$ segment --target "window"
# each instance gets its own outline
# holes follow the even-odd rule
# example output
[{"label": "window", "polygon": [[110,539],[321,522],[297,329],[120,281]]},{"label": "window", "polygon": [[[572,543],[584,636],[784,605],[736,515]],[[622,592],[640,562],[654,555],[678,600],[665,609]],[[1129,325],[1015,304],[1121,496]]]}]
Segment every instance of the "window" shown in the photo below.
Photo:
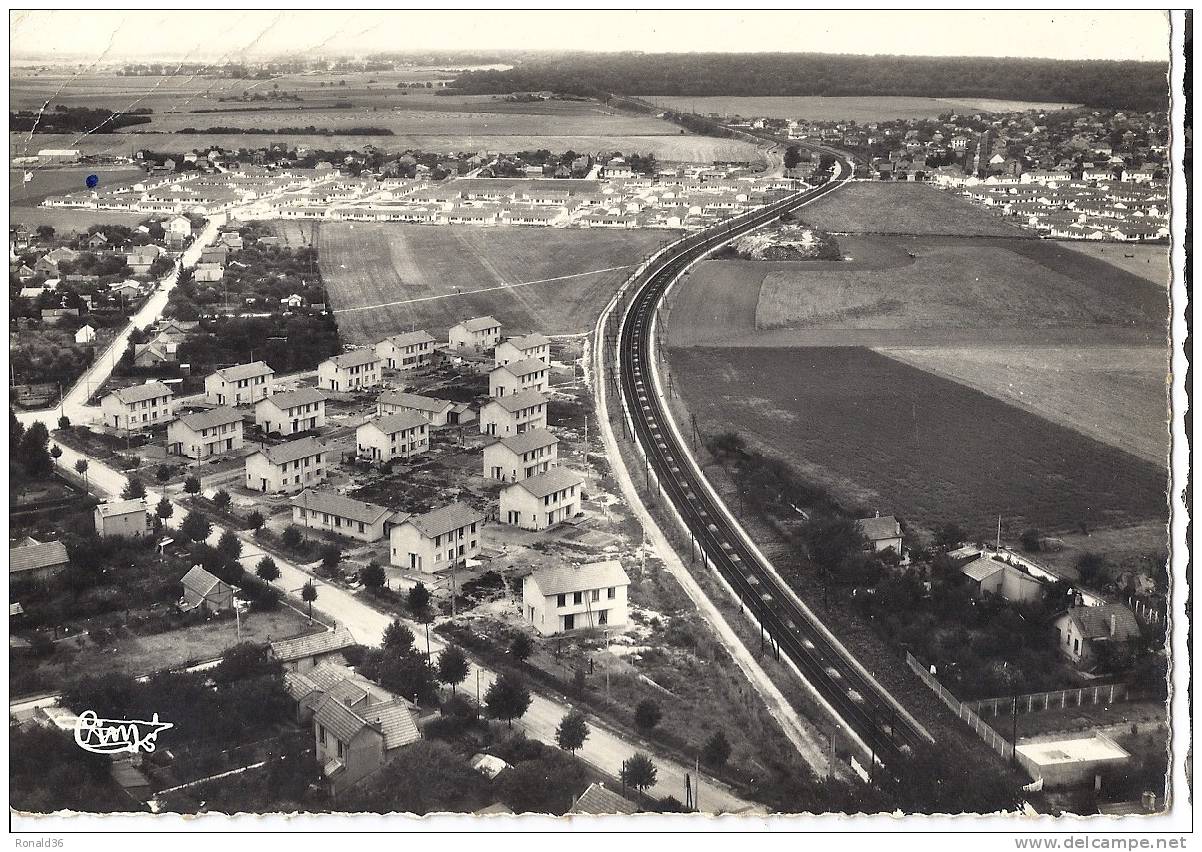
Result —
[{"label": "window", "polygon": [[564,607],[566,604],[566,594],[557,594],[557,607]]},{"label": "window", "polygon": [[583,596],[582,592],[573,592],[573,604],[578,605],[583,602]]},{"label": "window", "polygon": [[596,602],[600,600],[600,589],[595,589],[591,591],[591,601]]},{"label": "window", "polygon": [[326,730],[324,726],[319,724],[318,728],[318,732],[319,740],[322,746],[326,746]]},{"label": "window", "polygon": [[616,587],[608,587],[608,599],[616,599]]},{"label": "window", "polygon": [[336,738],[336,749],[337,757],[341,760],[344,756],[344,743],[340,740]]},{"label": "window", "polygon": [[598,625],[608,625],[608,610],[598,610]]}]

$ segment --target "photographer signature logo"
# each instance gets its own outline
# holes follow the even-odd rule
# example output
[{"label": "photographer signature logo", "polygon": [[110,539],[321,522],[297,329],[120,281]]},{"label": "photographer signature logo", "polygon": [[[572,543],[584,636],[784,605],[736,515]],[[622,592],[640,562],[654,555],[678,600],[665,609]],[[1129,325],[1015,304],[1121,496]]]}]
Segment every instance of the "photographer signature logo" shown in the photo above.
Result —
[{"label": "photographer signature logo", "polygon": [[111,754],[124,752],[135,753],[139,751],[155,752],[157,736],[162,732],[173,727],[172,723],[160,722],[156,712],[150,721],[99,719],[93,711],[88,710],[80,714],[75,726],[74,735],[76,743],[84,750],[99,754]]}]

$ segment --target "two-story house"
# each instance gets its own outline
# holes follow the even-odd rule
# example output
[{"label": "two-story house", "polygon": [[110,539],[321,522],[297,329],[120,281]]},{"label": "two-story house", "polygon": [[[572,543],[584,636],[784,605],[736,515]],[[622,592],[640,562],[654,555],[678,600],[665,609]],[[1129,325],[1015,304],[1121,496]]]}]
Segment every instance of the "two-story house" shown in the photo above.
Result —
[{"label": "two-story house", "polygon": [[272,394],[256,403],[254,411],[255,424],[266,433],[277,433],[284,436],[319,429],[326,424],[325,396],[322,392],[312,388],[301,388],[296,390]]},{"label": "two-story house", "polygon": [[545,362],[535,359],[527,359],[521,361],[511,362],[492,370],[489,375],[489,392],[492,397],[499,398],[526,390],[545,391],[549,386],[549,368]]},{"label": "two-story house", "polygon": [[247,457],[245,464],[246,485],[248,489],[269,493],[294,493],[324,482],[326,475],[325,457],[326,447],[315,438],[307,437],[275,446],[265,447]]},{"label": "two-story house", "polygon": [[167,434],[168,453],[195,459],[202,459],[240,449],[243,445],[243,426],[242,415],[236,410],[226,405],[211,410],[182,415],[169,423]]},{"label": "two-story house", "polygon": [[428,365],[433,360],[435,339],[424,330],[419,330],[390,336],[380,341],[375,345],[375,352],[388,369],[399,370],[417,369]]},{"label": "two-story house", "polygon": [[374,350],[365,348],[355,350],[327,359],[318,365],[318,387],[323,389],[342,392],[364,389],[378,385],[381,380],[381,360]]},{"label": "two-story house", "polygon": [[124,499],[99,503],[94,510],[94,522],[97,535],[103,538],[116,536],[131,537],[138,537],[148,534],[152,529],[151,517],[148,511],[148,504],[145,498]]},{"label": "two-story house", "polygon": [[399,521],[392,528],[390,535],[390,563],[412,572],[433,573],[465,564],[466,560],[478,556],[481,545],[481,531],[485,520],[482,513],[461,502],[457,502],[421,515],[414,515]]},{"label": "two-story house", "polygon": [[580,514],[584,479],[580,475],[564,467],[553,467],[546,471],[521,480],[501,490],[499,515],[503,522],[529,530],[541,530]]},{"label": "two-story house", "polygon": [[481,433],[496,436],[507,436],[520,434],[532,429],[543,429],[547,427],[546,398],[540,391],[530,389],[490,400],[481,407],[479,419]]},{"label": "two-story house", "polygon": [[582,566],[568,564],[540,569],[523,578],[523,616],[541,635],[548,636],[583,628],[622,629],[628,624],[627,592],[630,580],[618,560],[609,560]]},{"label": "two-story house", "polygon": [[217,370],[205,378],[205,389],[206,401],[212,405],[226,405],[235,406],[252,404],[271,395],[274,370],[262,361],[256,361],[251,363],[235,365]]},{"label": "two-story house", "polygon": [[142,430],[151,426],[165,423],[171,419],[173,391],[165,384],[157,381],[118,389],[108,394],[103,399],[101,405],[104,426],[130,431]]},{"label": "two-story house", "polygon": [[420,414],[409,410],[367,421],[356,429],[357,453],[359,457],[378,462],[388,462],[395,458],[408,459],[425,453],[429,448],[429,422]]},{"label": "two-story house", "polygon": [[467,348],[477,351],[483,351],[496,346],[501,341],[501,324],[491,316],[486,316],[466,320],[451,327],[448,334],[450,348]]},{"label": "two-story house", "polygon": [[401,697],[381,703],[369,704],[361,701],[349,706],[342,695],[326,693],[316,705],[313,720],[317,760],[330,796],[338,797],[392,761],[403,748],[422,738],[410,703]]},{"label": "two-story house", "polygon": [[385,507],[352,499],[333,493],[307,489],[289,501],[292,508],[293,522],[298,525],[341,535],[367,542],[379,541],[384,536],[386,522],[393,517],[393,511]]},{"label": "two-story house", "polygon": [[401,391],[386,391],[377,398],[376,411],[378,416],[385,416],[403,413],[413,413],[422,417],[432,426],[443,426],[449,423],[456,404],[448,400],[444,400]]},{"label": "two-story house", "polygon": [[512,337],[498,344],[494,352],[494,365],[498,367],[515,362],[533,359],[543,361],[546,365],[550,364],[549,340],[544,336],[536,332],[522,337]]},{"label": "two-story house", "polygon": [[1097,659],[1105,644],[1115,645],[1138,638],[1141,634],[1138,622],[1130,609],[1122,604],[1105,604],[1100,606],[1077,606],[1069,609],[1054,619],[1053,623],[1055,628],[1059,650],[1080,668],[1089,668]]},{"label": "two-story house", "polygon": [[514,482],[545,472],[556,463],[558,440],[548,429],[531,429],[517,435],[506,436],[485,447],[483,451],[483,474],[486,479]]}]

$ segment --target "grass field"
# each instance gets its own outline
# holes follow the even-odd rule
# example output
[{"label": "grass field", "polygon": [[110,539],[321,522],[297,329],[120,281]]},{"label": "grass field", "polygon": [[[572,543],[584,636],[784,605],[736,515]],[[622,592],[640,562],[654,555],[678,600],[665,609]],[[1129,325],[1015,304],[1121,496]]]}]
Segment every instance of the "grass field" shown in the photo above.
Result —
[{"label": "grass field", "polygon": [[850,120],[866,122],[913,118],[934,118],[943,113],[988,111],[1003,112],[1068,108],[1071,104],[1039,103],[984,99],[965,99],[885,96],[879,97],[684,97],[641,95],[640,98],[667,108],[702,113],[826,121]]},{"label": "grass field", "polygon": [[1171,275],[1169,246],[1152,244],[1140,245],[1129,245],[1080,241],[1057,241],[1057,245],[1089,257],[1099,260],[1158,285],[1168,287]]},{"label": "grass field", "polygon": [[945,377],[1022,408],[1164,467],[1169,447],[1166,383],[1168,374],[1167,353],[1165,347],[1063,347],[979,346],[971,347],[932,347],[879,350],[882,354]]},{"label": "grass field", "polygon": [[580,333],[591,329],[601,308],[643,255],[675,236],[675,232],[659,230],[597,232],[557,229],[434,227],[420,225],[324,223],[319,226],[318,242],[323,276],[343,339],[349,342],[373,342],[400,331],[423,327],[438,338],[462,318],[490,314],[502,322],[507,332]]},{"label": "grass field", "polygon": [[9,169],[9,207],[36,207],[48,196],[87,191],[86,178],[94,173],[99,181],[98,188],[116,184],[127,184],[142,177],[144,173],[137,167],[113,167],[94,166],[90,167],[55,168],[40,168],[31,171],[32,179],[27,182],[23,179],[27,172],[23,169]]},{"label": "grass field", "polygon": [[785,458],[807,476],[826,483],[843,496],[928,529],[951,520],[982,536],[993,530],[999,513],[1003,516],[1003,535],[1013,539],[1028,525],[1049,531],[1074,530],[1083,519],[1093,526],[1112,526],[1159,520],[1166,516],[1164,469],[967,387],[862,348],[730,348],[715,350],[696,347],[669,350],[669,360],[685,401],[704,433],[734,429],[764,451]]},{"label": "grass field", "polygon": [[998,217],[954,194],[931,186],[906,182],[856,182],[807,206],[802,215],[806,221],[822,229],[838,233],[1034,237],[1030,234],[1004,222]]}]

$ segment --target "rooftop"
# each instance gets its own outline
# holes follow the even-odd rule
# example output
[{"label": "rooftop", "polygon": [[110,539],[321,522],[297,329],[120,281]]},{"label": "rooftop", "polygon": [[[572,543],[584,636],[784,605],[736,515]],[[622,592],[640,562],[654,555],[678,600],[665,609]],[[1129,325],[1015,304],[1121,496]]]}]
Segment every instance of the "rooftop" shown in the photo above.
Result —
[{"label": "rooftop", "polygon": [[519,392],[490,400],[486,405],[496,404],[511,413],[535,406],[546,402],[546,398],[542,392],[532,388],[528,388]]},{"label": "rooftop", "polygon": [[500,326],[500,322],[490,316],[485,316],[465,320],[458,324],[466,330],[470,332],[475,332]]},{"label": "rooftop", "polygon": [[543,346],[549,345],[550,340],[540,333],[535,332],[525,336],[509,338],[508,342],[517,348],[523,351]]},{"label": "rooftop", "polygon": [[542,371],[548,371],[548,366],[543,360],[530,358],[517,361],[498,367],[493,371],[505,370],[515,376],[522,376]]},{"label": "rooftop", "polygon": [[565,489],[575,485],[582,485],[584,481],[581,475],[565,467],[553,467],[544,472],[527,478],[507,487],[512,488],[521,488],[537,498],[541,498]]},{"label": "rooftop", "polygon": [[201,596],[207,595],[221,580],[201,566],[195,565],[182,578],[180,583],[187,589]]},{"label": "rooftop", "polygon": [[130,404],[164,396],[171,396],[175,393],[166,385],[161,382],[154,381],[139,385],[135,385],[113,391],[113,395],[123,404]]},{"label": "rooftop", "polygon": [[331,653],[356,644],[355,640],[348,628],[340,627],[334,630],[270,643],[270,648],[273,656],[282,663],[301,659],[319,654]]},{"label": "rooftop", "polygon": [[269,400],[278,408],[285,409],[324,401],[327,397],[322,392],[314,388],[301,388],[299,389],[274,394],[259,402],[265,402]]},{"label": "rooftop", "polygon": [[263,455],[274,465],[278,465],[321,453],[325,450],[324,444],[312,437],[305,438],[270,447],[265,447],[259,451]]},{"label": "rooftop", "polygon": [[62,542],[55,541],[14,548],[10,548],[10,575],[42,568],[68,564],[69,560],[65,546]]},{"label": "rooftop", "polygon": [[593,783],[585,791],[573,804],[567,813],[574,814],[606,815],[625,814],[635,814],[639,809],[633,802],[610,790],[600,783]]},{"label": "rooftop", "polygon": [[318,511],[368,524],[374,524],[385,516],[391,514],[392,510],[375,504],[360,501],[330,492],[307,489],[289,501],[292,506],[304,508],[310,511]]},{"label": "rooftop", "polygon": [[143,512],[147,511],[147,503],[145,498],[134,498],[132,499],[111,501],[98,504],[95,511],[102,517],[118,516],[140,511]]},{"label": "rooftop", "polygon": [[265,375],[272,375],[275,371],[261,360],[244,364],[240,364],[216,370],[215,374],[227,381],[238,381]]},{"label": "rooftop", "polygon": [[178,420],[194,431],[221,426],[242,421],[242,415],[236,410],[227,406],[221,406],[210,410],[180,415]]},{"label": "rooftop", "polygon": [[515,453],[522,454],[537,449],[558,444],[558,439],[548,429],[531,429],[517,435],[501,438],[498,443]]},{"label": "rooftop", "polygon": [[363,348],[331,357],[328,361],[332,362],[337,368],[344,369],[356,366],[360,366],[380,361],[381,360],[372,348]]},{"label": "rooftop", "polygon": [[434,338],[424,330],[419,330],[390,336],[385,339],[390,342],[395,346],[400,347],[434,342]]},{"label": "rooftop", "polygon": [[1068,617],[1078,624],[1083,636],[1088,639],[1108,638],[1113,637],[1123,639],[1140,635],[1140,628],[1132,611],[1122,604],[1106,604],[1099,606],[1084,606],[1070,608],[1067,612]]},{"label": "rooftop", "polygon": [[894,516],[889,515],[863,519],[859,519],[859,524],[865,536],[871,541],[877,541],[897,537],[901,535],[900,525]]},{"label": "rooftop", "polygon": [[441,412],[453,406],[452,402],[411,393],[398,391],[390,391],[381,394],[377,401],[382,404],[395,405],[417,410],[436,412]]},{"label": "rooftop", "polygon": [[457,502],[433,510],[424,514],[409,517],[406,522],[412,524],[425,538],[433,538],[474,523],[483,523],[484,514],[461,502]]},{"label": "rooftop", "polygon": [[1019,744],[1016,749],[1019,754],[1039,766],[1059,765],[1106,760],[1118,761],[1127,759],[1130,755],[1112,740],[1100,734],[1094,736],[1043,742],[1028,742]]},{"label": "rooftop", "polygon": [[619,560],[607,560],[580,566],[566,564],[540,569],[530,574],[530,579],[537,584],[539,590],[544,596],[548,596],[590,589],[629,585],[630,581]]},{"label": "rooftop", "polygon": [[373,425],[386,434],[391,434],[405,430],[428,426],[428,421],[421,415],[411,411],[406,411],[387,415],[365,422],[363,426]]}]

